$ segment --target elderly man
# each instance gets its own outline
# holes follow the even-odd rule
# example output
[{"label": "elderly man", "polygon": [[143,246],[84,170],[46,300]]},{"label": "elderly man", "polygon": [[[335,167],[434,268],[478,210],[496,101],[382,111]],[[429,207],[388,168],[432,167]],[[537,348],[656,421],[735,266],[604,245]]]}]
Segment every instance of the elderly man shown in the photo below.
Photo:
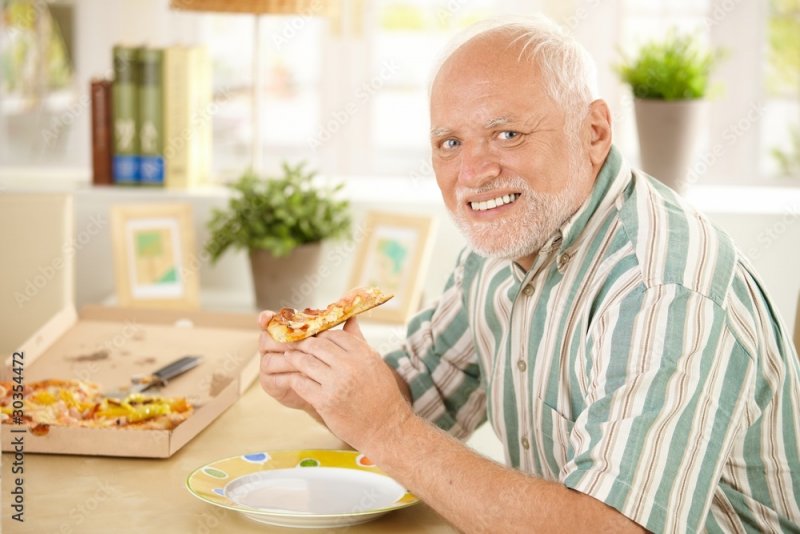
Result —
[{"label": "elderly man", "polygon": [[[405,346],[381,359],[362,337],[356,322],[294,344],[279,344],[262,334],[262,386],[287,406],[303,408],[405,485],[461,530],[486,532],[543,531],[770,532],[800,529],[800,365],[783,326],[748,263],[725,235],[670,191],[639,171],[631,170],[613,144],[607,103],[591,98],[592,61],[576,42],[545,21],[537,19],[497,24],[474,32],[447,56],[434,78],[430,99],[432,158],[445,204],[469,242],[438,302],[412,319]],[[487,418],[505,446],[507,468],[480,457],[451,436],[465,437]]]}]

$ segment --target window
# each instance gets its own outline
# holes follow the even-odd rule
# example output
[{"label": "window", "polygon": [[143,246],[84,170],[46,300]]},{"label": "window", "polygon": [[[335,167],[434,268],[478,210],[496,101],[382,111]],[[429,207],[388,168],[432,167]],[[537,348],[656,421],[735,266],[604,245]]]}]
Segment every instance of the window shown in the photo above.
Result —
[{"label": "window", "polygon": [[409,0],[383,0],[378,2],[372,16],[372,51],[371,72],[374,79],[385,81],[371,102],[371,136],[375,171],[382,174],[418,174],[427,167],[429,147],[428,85],[431,72],[438,55],[452,34],[474,22],[494,14],[496,2],[486,0],[466,2]]},{"label": "window", "polygon": [[[261,65],[262,75],[260,123],[265,170],[276,170],[283,160],[307,160],[314,166],[319,165],[311,145],[320,120],[321,68],[322,42],[326,21],[315,17],[264,16],[261,20]],[[207,42],[212,59],[214,78],[215,111],[213,120],[214,164],[215,175],[224,178],[233,177],[242,172],[250,163],[253,136],[251,118],[252,108],[254,17],[238,15],[212,15],[210,21]]]},{"label": "window", "polygon": [[[608,100],[615,115],[615,136],[623,151],[635,161],[637,152],[631,97],[612,69],[622,50],[632,50],[647,38],[664,34],[671,27],[689,31],[728,53],[714,73],[718,86],[710,107],[701,183],[800,184],[800,179],[776,179],[781,172],[800,173],[800,0],[402,0],[341,0],[347,15],[335,20],[308,15],[261,18],[261,71],[263,76],[261,124],[264,171],[277,170],[283,160],[305,161],[325,175],[409,176],[430,177],[427,84],[434,60],[452,34],[476,20],[501,13],[544,13],[564,25],[587,47],[597,62],[601,95]],[[183,42],[208,45],[214,65],[214,175],[219,182],[234,178],[250,164],[251,128],[252,57],[255,25],[253,16],[175,12],[166,1],[114,0],[100,2],[5,0],[0,25],[0,164],[39,166],[91,166],[86,101],[90,76],[108,75],[112,45],[117,42],[148,42],[160,47]],[[74,11],[76,28],[85,23],[87,31],[76,31],[73,44],[71,15]],[[42,143],[42,131],[57,133],[50,144]],[[37,25],[19,24],[34,13]],[[716,157],[715,147],[723,147],[725,157]]]},{"label": "window", "polygon": [[74,117],[69,108],[75,107],[76,95],[73,89],[73,74],[71,45],[72,25],[72,6],[68,4],[52,4],[30,0],[10,0],[2,3],[0,10],[0,132],[4,140],[0,145],[0,161],[19,164],[31,161],[42,161],[52,154],[65,151],[64,138],[60,134]]},{"label": "window", "polygon": [[765,78],[765,93],[766,97],[763,123],[761,131],[762,139],[761,169],[763,173],[800,181],[800,0],[770,0],[767,33],[768,46]]}]

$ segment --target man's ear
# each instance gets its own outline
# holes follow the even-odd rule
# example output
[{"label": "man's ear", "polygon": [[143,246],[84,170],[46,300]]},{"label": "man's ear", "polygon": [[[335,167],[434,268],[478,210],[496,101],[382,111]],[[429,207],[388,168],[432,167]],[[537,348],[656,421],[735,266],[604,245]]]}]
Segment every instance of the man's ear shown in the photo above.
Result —
[{"label": "man's ear", "polygon": [[588,149],[591,162],[593,167],[597,169],[603,165],[610,149],[612,141],[612,134],[611,115],[607,104],[603,99],[598,99],[591,102],[587,118],[590,134]]}]

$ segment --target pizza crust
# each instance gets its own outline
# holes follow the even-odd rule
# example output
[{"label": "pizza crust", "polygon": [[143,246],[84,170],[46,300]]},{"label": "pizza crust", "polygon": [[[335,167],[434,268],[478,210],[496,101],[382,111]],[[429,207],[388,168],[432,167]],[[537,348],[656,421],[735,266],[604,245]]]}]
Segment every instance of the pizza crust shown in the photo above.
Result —
[{"label": "pizza crust", "polygon": [[301,311],[291,308],[283,308],[279,310],[266,326],[266,330],[274,340],[283,343],[300,341],[341,324],[351,317],[364,312],[388,301],[394,295],[384,293],[377,287],[353,289],[337,301],[331,304],[323,310],[308,308]]}]

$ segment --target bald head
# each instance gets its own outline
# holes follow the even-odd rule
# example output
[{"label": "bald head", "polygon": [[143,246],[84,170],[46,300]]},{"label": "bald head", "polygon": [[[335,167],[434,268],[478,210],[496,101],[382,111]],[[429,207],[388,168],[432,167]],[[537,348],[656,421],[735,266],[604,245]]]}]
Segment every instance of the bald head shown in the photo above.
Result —
[{"label": "bald head", "polygon": [[593,61],[587,51],[574,39],[547,18],[538,16],[495,19],[474,25],[455,37],[446,50],[432,76],[431,93],[443,74],[464,68],[477,70],[502,65],[509,69],[529,69],[550,98],[565,112],[572,127],[585,115],[589,105],[596,97],[596,70]]},{"label": "bald head", "polygon": [[431,87],[432,92],[438,83],[449,79],[456,75],[471,75],[477,77],[482,76],[488,80],[500,76],[510,76],[522,70],[527,71],[538,78],[539,68],[536,62],[531,62],[522,59],[523,45],[519,42],[518,35],[505,31],[494,30],[475,36],[455,49],[440,65]]}]

